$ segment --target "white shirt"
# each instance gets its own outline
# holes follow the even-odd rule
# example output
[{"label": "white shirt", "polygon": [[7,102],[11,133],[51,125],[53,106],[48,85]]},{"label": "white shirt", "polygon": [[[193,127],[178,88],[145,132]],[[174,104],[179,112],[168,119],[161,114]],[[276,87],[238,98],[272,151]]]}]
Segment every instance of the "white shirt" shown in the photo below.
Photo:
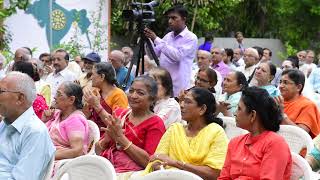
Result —
[{"label": "white shirt", "polygon": [[317,65],[313,63],[309,64],[304,64],[300,67],[299,68],[300,72],[301,71],[306,75],[304,76],[309,76],[313,70],[317,68]]},{"label": "white shirt", "polygon": [[50,137],[47,129],[45,124],[37,117],[32,107],[30,107],[25,111],[12,123],[8,124],[3,120],[0,124],[0,179],[3,180],[24,179],[41,180],[46,172],[49,163],[53,156],[55,152],[55,148]]},{"label": "white shirt", "polygon": [[237,63],[239,66],[237,67],[245,66],[245,64],[242,56],[241,58],[236,61],[237,60],[233,60],[233,63]]},{"label": "white shirt", "polygon": [[168,129],[171,124],[177,122],[182,122],[181,116],[181,112],[179,103],[173,98],[169,98],[167,99],[162,99],[157,101],[154,108],[154,113],[160,117],[163,121],[165,125],[166,129]]},{"label": "white shirt", "polygon": [[57,90],[62,83],[65,82],[70,81],[72,82],[77,79],[76,78],[74,74],[66,68],[61,71],[57,73],[53,72],[54,73],[49,74],[46,80],[46,81],[51,87],[51,97],[54,98],[56,94]]},{"label": "white shirt", "polygon": [[72,61],[68,63],[67,69],[73,73],[76,77],[80,77],[83,73],[80,66],[74,61]]},{"label": "white shirt", "polygon": [[241,72],[245,75],[245,76],[247,80],[248,80],[250,76],[251,76],[254,71],[256,67],[256,65],[253,65],[247,68],[244,67],[246,66],[241,66],[236,69]]}]

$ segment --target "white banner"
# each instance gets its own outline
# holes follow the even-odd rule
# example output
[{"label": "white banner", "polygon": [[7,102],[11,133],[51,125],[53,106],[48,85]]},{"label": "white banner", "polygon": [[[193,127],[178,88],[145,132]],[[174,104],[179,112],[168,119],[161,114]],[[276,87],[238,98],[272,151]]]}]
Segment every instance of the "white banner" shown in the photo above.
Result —
[{"label": "white banner", "polygon": [[18,47],[28,47],[32,49],[35,48],[34,57],[38,57],[39,54],[52,50],[58,47],[66,47],[72,45],[72,47],[79,47],[81,53],[86,54],[93,51],[97,52],[106,60],[109,42],[108,41],[109,30],[108,23],[110,19],[109,12],[110,0],[57,0],[31,0],[30,4],[25,11],[18,10],[18,13],[6,19],[5,24],[7,26],[12,38],[10,45],[10,47],[13,53]]}]

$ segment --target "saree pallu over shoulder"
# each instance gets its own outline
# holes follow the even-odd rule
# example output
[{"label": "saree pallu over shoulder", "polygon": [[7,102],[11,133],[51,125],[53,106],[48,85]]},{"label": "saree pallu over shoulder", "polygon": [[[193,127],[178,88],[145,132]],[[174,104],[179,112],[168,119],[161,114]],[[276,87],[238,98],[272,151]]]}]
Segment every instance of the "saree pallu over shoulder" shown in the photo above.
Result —
[{"label": "saree pallu over shoulder", "polygon": [[[192,137],[188,137],[186,134],[185,127],[180,123],[175,123],[169,128],[162,138],[156,150],[155,154],[163,154],[167,155],[172,159],[195,165],[202,166],[208,166],[214,169],[221,169],[223,165],[226,156],[228,140],[223,129],[217,123],[212,123],[208,125],[198,132],[196,136]],[[146,169],[145,173],[148,173],[152,171],[152,163],[149,163]]]}]

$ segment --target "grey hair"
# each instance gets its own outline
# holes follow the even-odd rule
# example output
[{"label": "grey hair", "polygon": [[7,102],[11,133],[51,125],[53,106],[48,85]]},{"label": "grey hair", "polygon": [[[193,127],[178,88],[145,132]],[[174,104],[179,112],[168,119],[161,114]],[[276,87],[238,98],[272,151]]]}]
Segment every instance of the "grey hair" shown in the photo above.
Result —
[{"label": "grey hair", "polygon": [[211,51],[214,49],[218,49],[220,52],[220,54],[224,53],[225,50],[223,50],[225,49],[219,46],[215,46],[210,49],[210,53],[211,55]]},{"label": "grey hair", "polygon": [[207,57],[207,58],[211,59],[212,58],[212,54],[208,51],[204,50],[198,50],[197,54],[198,53],[202,53],[206,55]]},{"label": "grey hair", "polygon": [[8,73],[5,78],[14,78],[15,88],[14,90],[19,92],[25,95],[27,100],[28,104],[32,105],[33,102],[36,98],[36,89],[35,84],[32,78],[27,75],[27,74],[15,71],[11,71],[13,72]]}]

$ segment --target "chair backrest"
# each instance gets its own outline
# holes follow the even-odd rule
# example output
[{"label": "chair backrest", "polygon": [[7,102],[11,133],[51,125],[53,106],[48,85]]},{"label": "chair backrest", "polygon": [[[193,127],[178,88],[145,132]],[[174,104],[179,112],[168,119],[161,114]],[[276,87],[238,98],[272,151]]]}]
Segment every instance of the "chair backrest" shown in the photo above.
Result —
[{"label": "chair backrest", "polygon": [[55,155],[53,154],[51,159],[48,165],[46,173],[43,179],[44,180],[50,180],[51,178],[54,166]]},{"label": "chair backrest", "polygon": [[292,164],[291,175],[290,179],[293,180],[299,180],[302,176],[304,180],[311,180],[312,174],[312,170],[307,161],[298,154],[293,152],[292,153]]},{"label": "chair backrest", "polygon": [[311,137],[307,132],[300,128],[296,126],[290,125],[280,125],[280,129],[277,133],[283,137],[288,144],[291,151],[299,154],[304,148],[306,148],[308,153],[314,148],[314,144]]},{"label": "chair backrest", "polygon": [[98,127],[96,123],[90,120],[88,120],[89,130],[89,140],[88,153],[86,154],[94,155],[95,153],[95,143],[99,141],[100,137],[100,132]]},{"label": "chair backrest", "polygon": [[66,174],[67,174],[69,180],[92,180],[90,179],[99,180],[116,180],[116,173],[114,168],[112,164],[106,159],[100,156],[94,155],[86,155],[84,156],[80,156],[76,158],[71,160],[68,162],[58,170],[56,175],[54,179],[59,180],[63,177],[66,177],[65,173]]},{"label": "chair backrest", "polygon": [[187,171],[182,170],[170,169],[168,170],[161,170],[155,171],[149,174],[145,175],[142,179],[149,180],[170,180],[174,179],[193,180],[202,180],[202,178],[197,175]]},{"label": "chair backrest", "polygon": [[247,132],[249,131],[240,128],[236,126],[236,122],[234,117],[230,117],[222,116],[224,117],[220,117],[223,121],[224,126],[225,126],[224,130],[228,138],[231,139],[235,137],[241,135],[249,133]]}]

